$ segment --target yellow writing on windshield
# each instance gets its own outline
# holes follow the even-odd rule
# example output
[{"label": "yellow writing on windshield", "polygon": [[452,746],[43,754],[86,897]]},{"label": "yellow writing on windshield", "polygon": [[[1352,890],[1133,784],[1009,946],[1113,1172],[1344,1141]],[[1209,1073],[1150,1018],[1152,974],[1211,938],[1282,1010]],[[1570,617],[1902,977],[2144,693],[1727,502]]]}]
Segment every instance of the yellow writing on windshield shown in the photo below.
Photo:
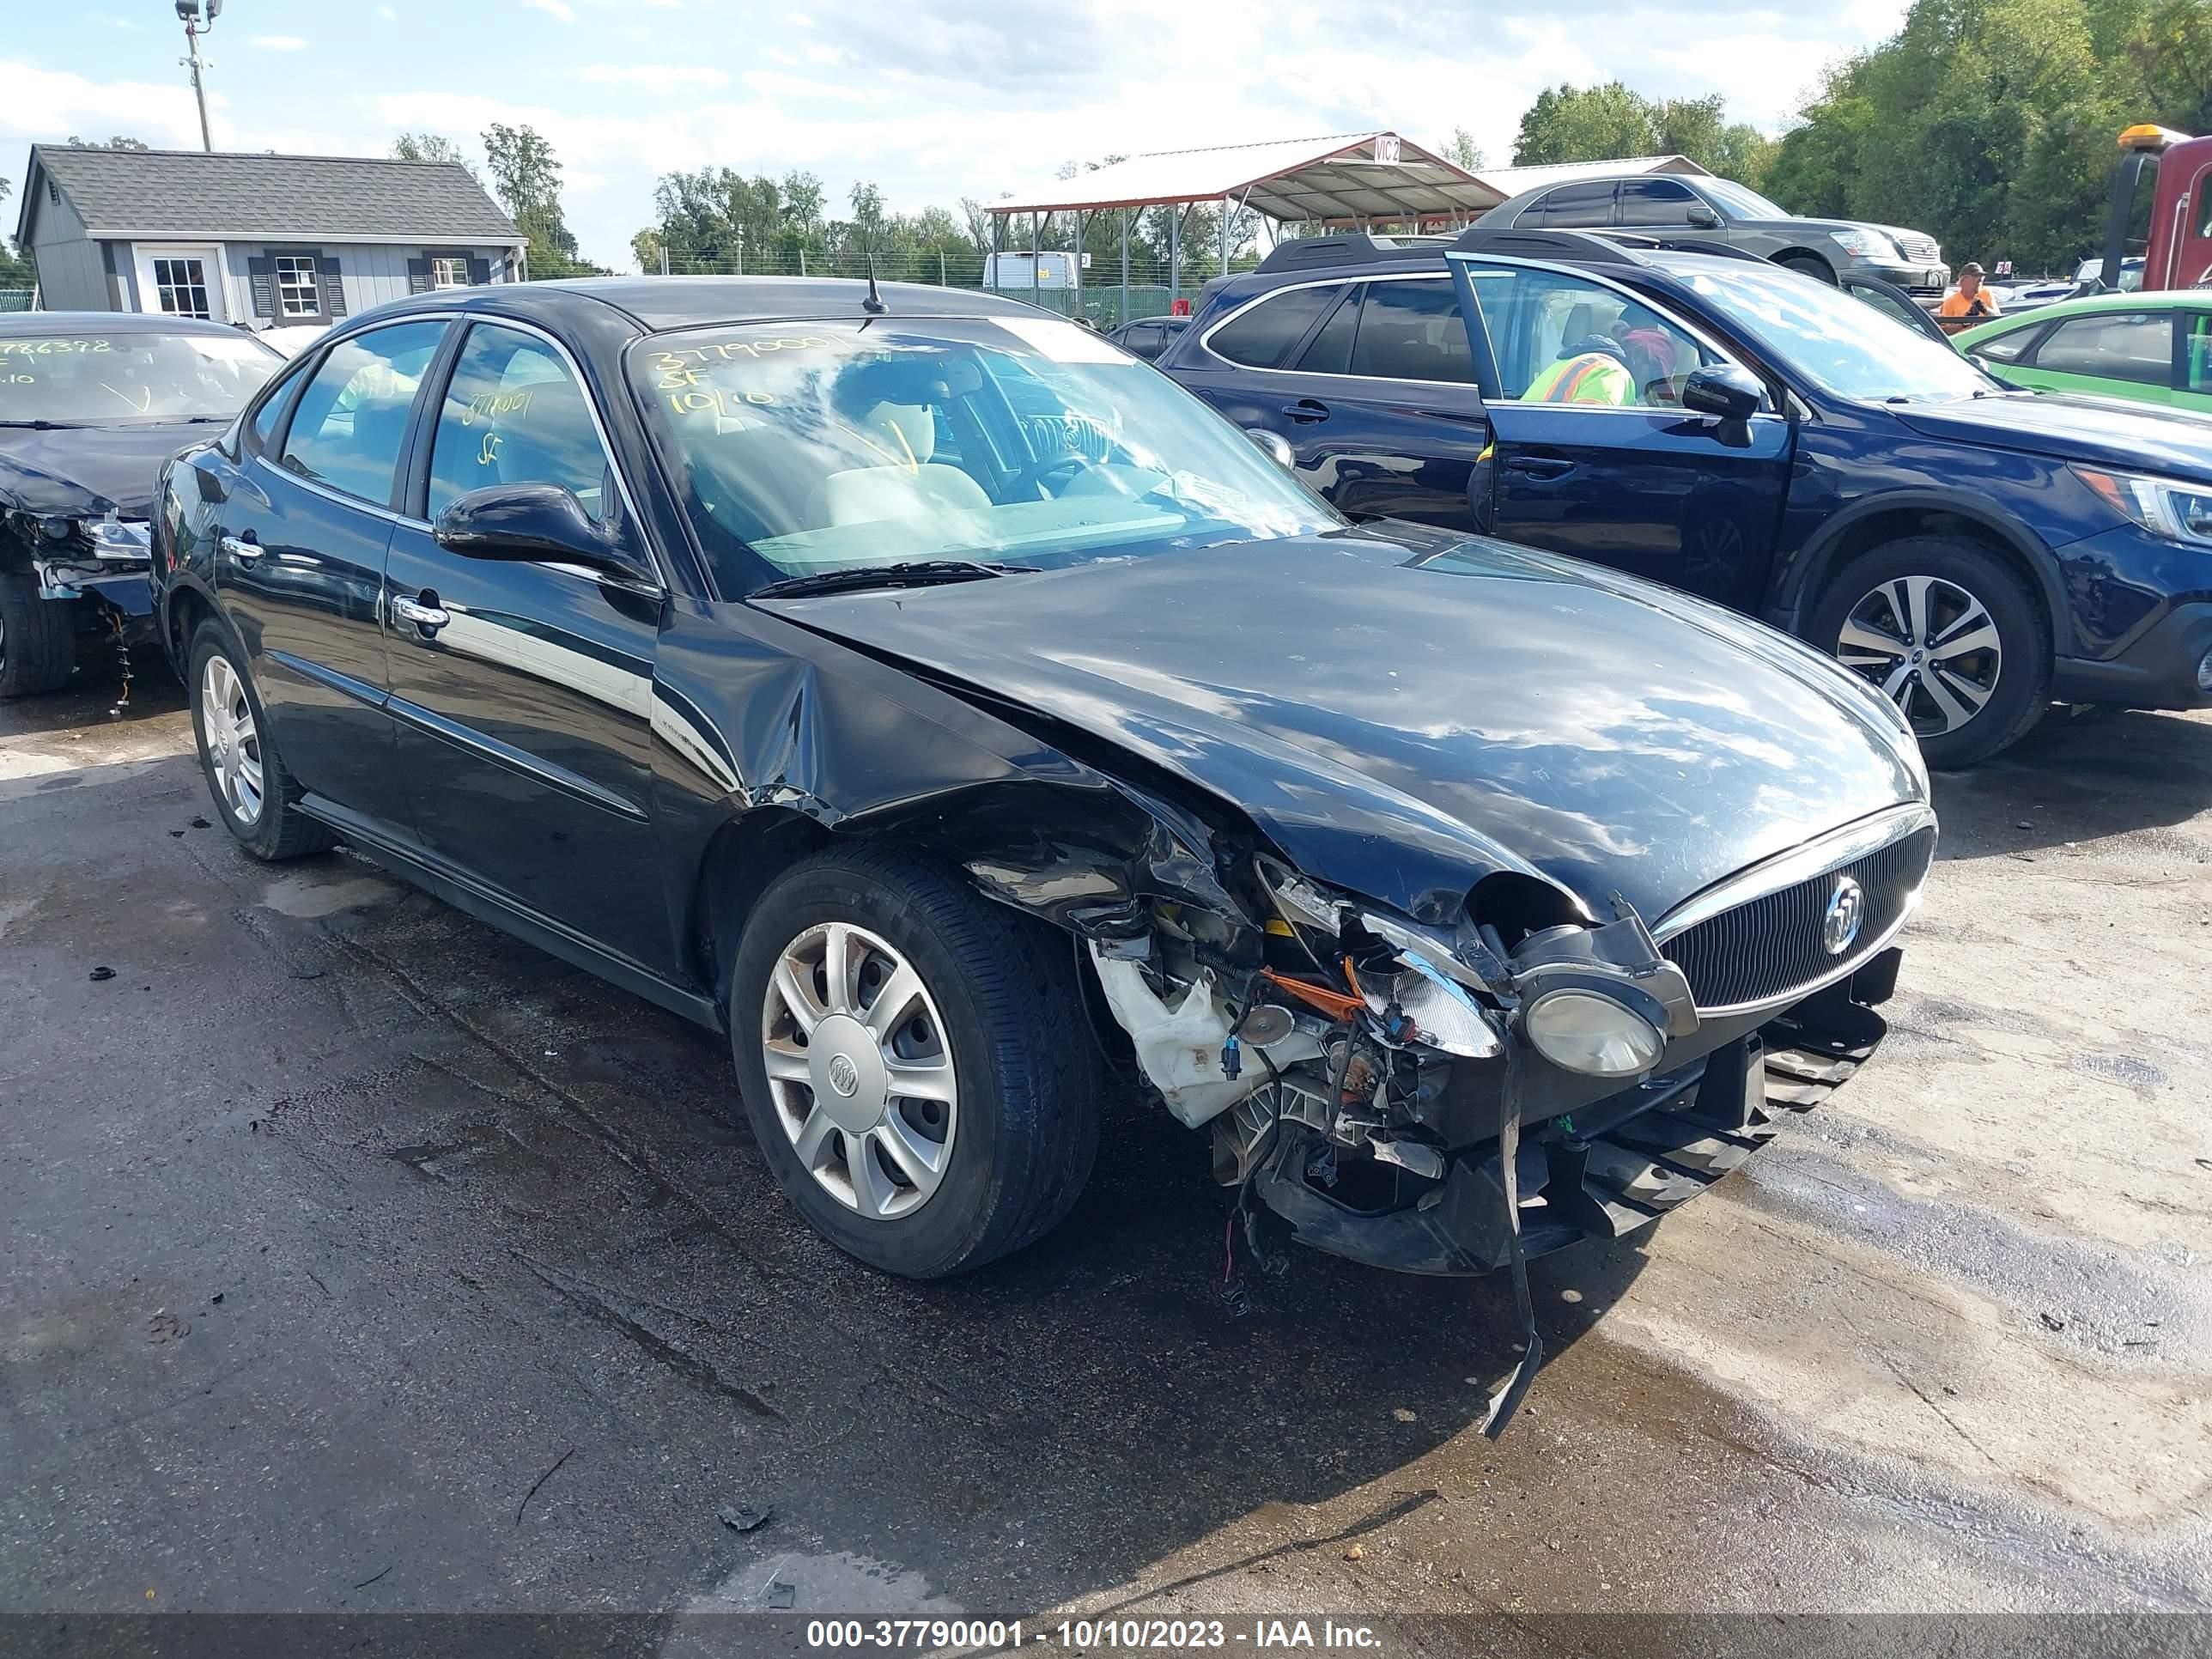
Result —
[{"label": "yellow writing on windshield", "polygon": [[111,341],[104,339],[75,338],[18,338],[0,340],[0,356],[40,356],[84,353],[106,353],[117,349]]},{"label": "yellow writing on windshield", "polygon": [[722,416],[747,405],[757,407],[772,406],[777,400],[767,392],[726,393],[718,387],[705,386],[671,391],[668,402],[677,414],[713,414]]},{"label": "yellow writing on windshield", "polygon": [[838,342],[822,336],[777,337],[756,339],[734,340],[682,348],[664,349],[653,354],[653,367],[663,375],[681,372],[699,365],[757,359],[775,353],[799,350],[837,350]]}]

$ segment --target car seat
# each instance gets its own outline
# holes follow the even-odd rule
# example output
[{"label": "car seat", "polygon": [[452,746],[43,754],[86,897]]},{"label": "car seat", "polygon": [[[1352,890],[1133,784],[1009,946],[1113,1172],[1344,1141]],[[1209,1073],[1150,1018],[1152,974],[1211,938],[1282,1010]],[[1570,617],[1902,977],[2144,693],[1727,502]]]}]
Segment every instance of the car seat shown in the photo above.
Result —
[{"label": "car seat", "polygon": [[827,527],[927,515],[933,511],[981,509],[993,505],[983,488],[960,468],[933,462],[936,416],[928,405],[879,402],[863,412],[848,428],[860,442],[854,447],[871,458],[872,464],[832,472],[823,478],[810,499],[806,521],[814,527]]}]

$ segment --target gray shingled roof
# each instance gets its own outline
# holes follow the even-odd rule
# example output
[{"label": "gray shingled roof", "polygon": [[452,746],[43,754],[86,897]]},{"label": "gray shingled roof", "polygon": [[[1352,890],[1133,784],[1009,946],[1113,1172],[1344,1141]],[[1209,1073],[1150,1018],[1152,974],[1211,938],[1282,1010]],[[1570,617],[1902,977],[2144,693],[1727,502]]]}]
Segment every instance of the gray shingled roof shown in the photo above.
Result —
[{"label": "gray shingled roof", "polygon": [[33,150],[33,173],[40,166],[69,198],[94,237],[264,240],[319,239],[510,244],[524,239],[474,178],[460,164],[368,158],[158,150],[137,151],[38,145]]}]

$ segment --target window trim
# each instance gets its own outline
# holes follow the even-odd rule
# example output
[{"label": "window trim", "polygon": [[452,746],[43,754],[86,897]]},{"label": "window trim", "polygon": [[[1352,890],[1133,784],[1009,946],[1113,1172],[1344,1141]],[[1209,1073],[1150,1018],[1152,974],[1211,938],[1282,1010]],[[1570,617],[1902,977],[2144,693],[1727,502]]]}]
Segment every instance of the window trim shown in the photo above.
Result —
[{"label": "window trim", "polygon": [[[1588,270],[1540,260],[1485,253],[1447,254],[1447,269],[1455,270],[1459,264],[1499,264],[1575,276],[1605,288],[1650,311],[1714,354],[1721,363],[1745,369],[1766,386],[1771,408],[1756,412],[1753,418],[1789,419],[1790,403],[1798,400],[1795,388],[1783,374],[1726,347],[1709,330],[1694,325],[1674,310],[1626,285]],[[1649,416],[1655,410],[1692,418],[1714,418],[1674,406],[1637,405],[1620,406],[1567,403],[1529,406],[1599,415]],[[1498,361],[1487,316],[1476,306],[1485,352],[1494,369]],[[1520,406],[1522,400],[1484,393],[1486,400]]]},{"label": "window trim", "polygon": [[[1364,386],[1419,386],[1463,389],[1482,398],[1479,365],[1474,380],[1445,381],[1392,378],[1293,368],[1260,368],[1237,362],[1212,349],[1212,334],[1259,305],[1295,289],[1341,285],[1351,290],[1362,284],[1407,281],[1441,281],[1453,289],[1455,305],[1458,300],[1449,264],[1442,274],[1426,270],[1370,272],[1347,276],[1342,272],[1272,288],[1248,301],[1210,325],[1200,337],[1199,345],[1218,362],[1240,374],[1278,374],[1299,379],[1353,382]],[[1331,307],[1322,314],[1296,343],[1301,349],[1310,344],[1316,329],[1327,324],[1336,308]]]},{"label": "window trim", "polygon": [[[269,253],[270,278],[280,325],[304,319],[327,320],[323,292],[324,269],[320,253],[297,251],[282,252],[272,251]],[[294,312],[287,289],[285,265],[289,260],[295,268],[290,274],[295,291],[301,286],[301,273],[296,267],[305,264],[305,285],[314,308]]]}]

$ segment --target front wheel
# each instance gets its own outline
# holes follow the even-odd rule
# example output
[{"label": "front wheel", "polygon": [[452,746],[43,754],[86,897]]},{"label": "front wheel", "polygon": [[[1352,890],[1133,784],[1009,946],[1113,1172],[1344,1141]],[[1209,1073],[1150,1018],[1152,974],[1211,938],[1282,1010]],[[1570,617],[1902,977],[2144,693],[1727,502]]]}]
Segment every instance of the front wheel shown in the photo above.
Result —
[{"label": "front wheel", "polygon": [[746,924],[732,976],[730,1023],[744,1107],[769,1166],[793,1206],[830,1241],[865,1262],[908,1277],[927,1279],[972,1269],[1032,1242],[1066,1214],[1088,1178],[1098,1134],[1101,1079],[1066,936],[987,901],[951,874],[888,849],[862,845],[819,854],[789,870],[761,898]]},{"label": "front wheel", "polygon": [[75,604],[90,604],[89,600],[70,602],[43,599],[33,579],[15,572],[0,572],[0,698],[12,698],[56,690],[69,684],[75,667]]},{"label": "front wheel", "polygon": [[1818,257],[1802,254],[1784,257],[1775,261],[1784,267],[1832,287],[1838,286],[1838,277],[1832,267]]},{"label": "front wheel", "polygon": [[1812,638],[1895,702],[1911,726],[1929,766],[1947,769],[1969,766],[1993,756],[2025,735],[2047,708],[2052,661],[2048,630],[2027,584],[2008,562],[1978,544],[1935,537],[1918,537],[1881,545],[1850,562],[1832,582],[1812,618]]}]

